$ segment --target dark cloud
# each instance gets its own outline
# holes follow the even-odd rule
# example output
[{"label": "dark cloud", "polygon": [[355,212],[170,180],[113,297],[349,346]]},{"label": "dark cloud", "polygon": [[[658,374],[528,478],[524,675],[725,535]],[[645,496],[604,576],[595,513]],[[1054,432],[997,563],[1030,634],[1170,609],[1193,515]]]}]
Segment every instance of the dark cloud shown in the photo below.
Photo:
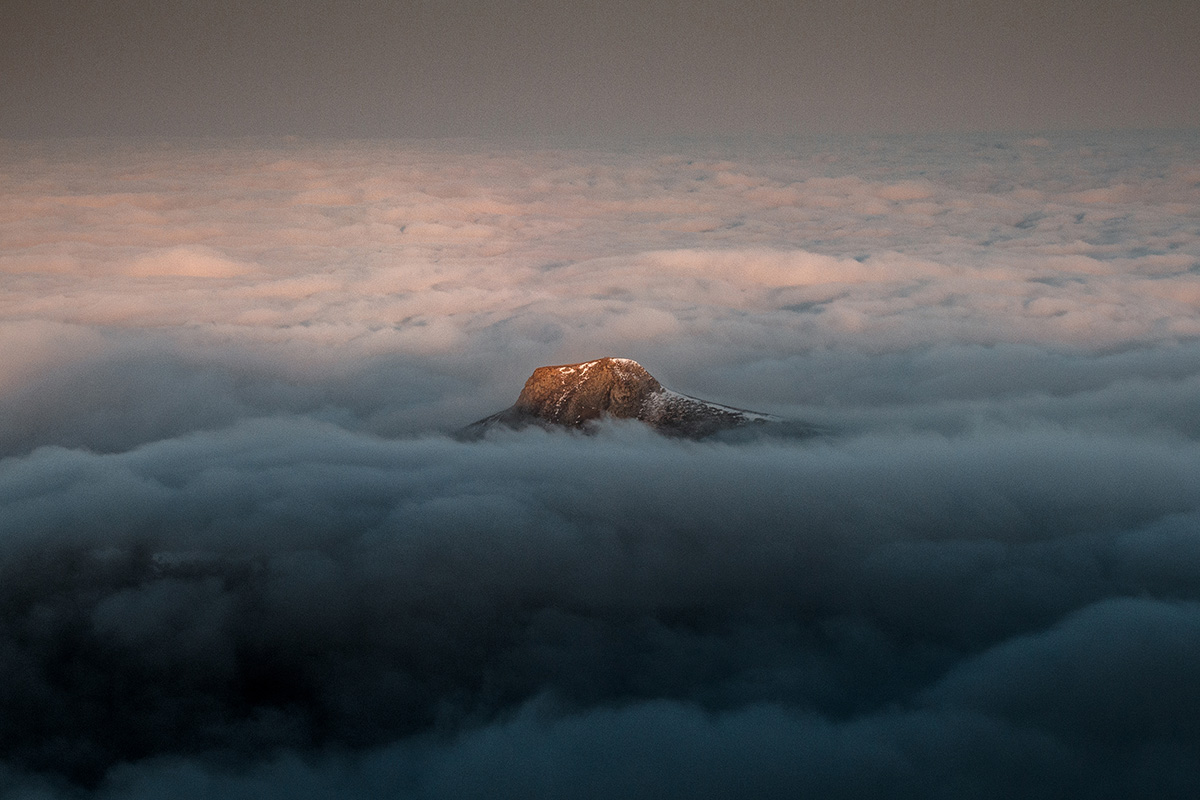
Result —
[{"label": "dark cloud", "polygon": [[596,797],[636,784],[644,795],[696,786],[720,796],[749,779],[769,795],[806,788],[850,795],[893,787],[916,794],[937,770],[949,770],[955,786],[1021,786],[1011,767],[1033,756],[1045,780],[1071,783],[1114,750],[1124,758],[1102,768],[1124,779],[1156,757],[1190,770],[1196,699],[1190,685],[1200,586],[1175,546],[1200,517],[1195,440],[1035,431],[702,445],[668,441],[622,425],[597,438],[530,432],[472,444],[437,438],[384,440],[300,418],[258,422],[161,441],[109,456],[48,447],[5,462],[1,492],[10,531],[3,544],[5,706],[0,741],[13,770],[68,778],[128,797],[200,771],[243,792],[286,767],[329,780],[401,782],[417,796],[464,796],[489,786],[514,795],[548,763],[539,792],[558,795],[593,776]]}]

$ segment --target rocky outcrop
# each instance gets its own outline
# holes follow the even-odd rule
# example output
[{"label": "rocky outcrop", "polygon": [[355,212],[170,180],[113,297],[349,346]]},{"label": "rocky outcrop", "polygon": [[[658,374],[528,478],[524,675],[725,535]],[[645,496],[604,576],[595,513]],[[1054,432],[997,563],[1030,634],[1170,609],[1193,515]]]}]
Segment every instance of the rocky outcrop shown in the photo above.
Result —
[{"label": "rocky outcrop", "polygon": [[470,425],[462,432],[469,437],[479,436],[496,427],[518,428],[532,425],[584,429],[604,418],[639,420],[663,434],[699,438],[725,430],[772,421],[774,417],[702,401],[666,389],[638,363],[628,359],[608,357],[582,363],[541,367],[528,379],[515,404],[509,408]]}]

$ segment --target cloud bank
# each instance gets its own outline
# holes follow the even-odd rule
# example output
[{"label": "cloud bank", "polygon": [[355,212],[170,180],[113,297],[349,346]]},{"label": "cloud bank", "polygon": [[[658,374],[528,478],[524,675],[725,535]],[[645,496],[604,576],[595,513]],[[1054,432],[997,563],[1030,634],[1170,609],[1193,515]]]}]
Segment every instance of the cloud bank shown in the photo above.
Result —
[{"label": "cloud bank", "polygon": [[[5,144],[0,259],[0,408],[0,665],[0,794],[20,798],[265,797],[849,796],[1184,795],[1200,773],[1200,696],[1192,680],[1200,654],[1200,374],[1196,140],[1142,137],[663,143],[614,152],[496,143]],[[532,367],[610,354],[637,358],[669,386],[721,402],[815,422],[832,431],[821,438],[689,443],[616,423],[596,438],[528,431],[465,444],[444,434],[511,403]]]}]

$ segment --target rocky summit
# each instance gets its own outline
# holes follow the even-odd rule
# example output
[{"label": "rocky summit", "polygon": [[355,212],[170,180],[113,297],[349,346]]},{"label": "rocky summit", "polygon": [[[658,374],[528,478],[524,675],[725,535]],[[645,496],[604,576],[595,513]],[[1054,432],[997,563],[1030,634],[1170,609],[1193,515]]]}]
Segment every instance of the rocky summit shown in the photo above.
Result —
[{"label": "rocky summit", "polygon": [[475,422],[462,432],[469,437],[480,436],[497,427],[519,428],[533,425],[545,428],[559,427],[585,429],[605,418],[639,420],[662,434],[699,439],[721,431],[777,420],[771,416],[706,402],[666,389],[638,363],[630,359],[606,357],[582,363],[540,367],[529,377],[514,406]]}]

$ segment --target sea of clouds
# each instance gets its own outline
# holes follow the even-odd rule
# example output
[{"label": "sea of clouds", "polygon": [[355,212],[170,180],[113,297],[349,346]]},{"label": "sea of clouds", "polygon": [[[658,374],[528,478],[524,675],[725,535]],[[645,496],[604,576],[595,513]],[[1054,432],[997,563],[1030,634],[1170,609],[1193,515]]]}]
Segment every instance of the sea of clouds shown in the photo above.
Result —
[{"label": "sea of clouds", "polygon": [[[1200,136],[1145,134],[647,142],[605,147],[522,142],[92,141],[0,142],[0,797],[11,798],[730,797],[1188,796],[1200,778],[1200,220]],[[611,355],[635,358],[672,390],[817,425],[824,435],[701,442],[662,439],[635,424],[612,424],[595,437],[527,430],[464,443],[454,431],[511,403],[534,367]]]}]

